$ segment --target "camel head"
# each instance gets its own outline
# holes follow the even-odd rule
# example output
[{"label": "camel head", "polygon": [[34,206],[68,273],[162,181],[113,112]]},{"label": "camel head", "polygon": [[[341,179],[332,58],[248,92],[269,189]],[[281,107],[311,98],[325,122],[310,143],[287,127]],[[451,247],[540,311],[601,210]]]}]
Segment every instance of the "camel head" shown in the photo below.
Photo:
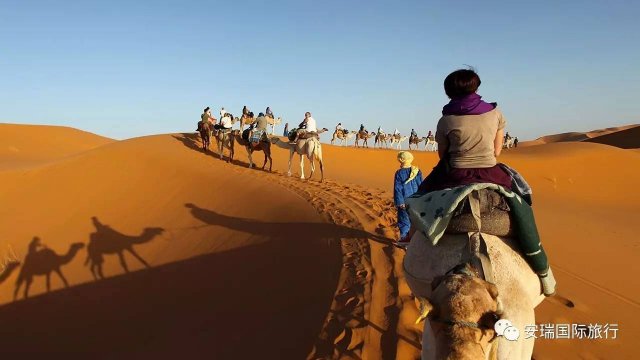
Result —
[{"label": "camel head", "polygon": [[143,234],[149,236],[153,237],[157,236],[161,234],[165,231],[163,228],[155,227],[148,227],[143,230]]},{"label": "camel head", "polygon": [[457,266],[444,276],[436,277],[432,283],[432,295],[428,302],[423,304],[425,310],[429,311],[429,317],[436,341],[436,358],[449,359],[484,359],[490,351],[490,346],[496,337],[495,324],[499,318],[498,290],[495,285],[480,279],[476,271],[468,263]]},{"label": "camel head", "polygon": [[77,251],[83,248],[84,248],[85,244],[80,242],[75,243],[71,244],[70,249],[74,251]]}]

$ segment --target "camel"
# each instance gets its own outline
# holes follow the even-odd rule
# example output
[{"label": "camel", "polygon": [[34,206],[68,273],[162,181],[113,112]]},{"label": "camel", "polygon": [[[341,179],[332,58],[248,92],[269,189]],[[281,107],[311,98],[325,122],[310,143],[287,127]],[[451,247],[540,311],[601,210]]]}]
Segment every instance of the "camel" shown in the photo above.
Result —
[{"label": "camel", "polygon": [[242,132],[244,129],[245,125],[250,125],[254,123],[255,119],[252,112],[249,115],[243,114],[241,118],[240,119],[240,131]]},{"label": "camel", "polygon": [[307,180],[312,178],[315,171],[315,166],[314,159],[319,162],[321,174],[320,182],[323,182],[324,175],[321,144],[318,138],[314,137],[311,137],[306,139],[300,139],[294,144],[288,144],[290,153],[287,176],[291,176],[291,172],[292,160],[295,153],[300,154],[300,178],[305,180],[304,173],[304,156],[306,155],[311,164],[311,172]]},{"label": "camel", "polygon": [[380,142],[380,148],[384,144],[385,147],[388,147],[387,139],[387,135],[383,133],[376,133],[375,136],[374,147],[376,147]]},{"label": "camel", "polygon": [[59,255],[49,248],[40,249],[42,246],[38,237],[34,237],[29,246],[29,251],[24,260],[24,263],[19,273],[14,292],[14,300],[16,300],[19,291],[23,283],[25,283],[24,298],[28,298],[28,293],[34,276],[39,275],[46,275],[46,291],[50,292],[50,278],[51,272],[56,272],[63,282],[65,287],[70,287],[60,268],[64,265],[69,263],[74,258],[78,251],[84,247],[84,243],[72,243],[68,251],[65,255]]},{"label": "camel", "polygon": [[434,135],[429,135],[431,136],[426,137],[425,144],[425,151],[437,151],[437,143],[435,140],[435,139]]},{"label": "camel", "polygon": [[269,163],[269,172],[273,171],[272,170],[271,144],[271,140],[265,141],[261,141],[256,144],[243,139],[241,135],[240,131],[236,130],[232,133],[235,139],[235,142],[242,146],[244,146],[247,151],[249,163],[249,168],[253,168],[254,164],[252,160],[252,153],[255,151],[264,151],[264,162],[262,168],[264,170],[268,159]]},{"label": "camel", "polygon": [[429,139],[426,137],[420,137],[412,135],[409,137],[409,150],[413,150],[411,148],[412,145],[415,145],[417,150],[418,148],[419,150],[419,144],[424,141],[426,142]]},{"label": "camel", "polygon": [[508,149],[514,147],[515,138],[514,138],[510,136],[505,136],[505,139],[503,144],[503,148]]},{"label": "camel", "polygon": [[376,134],[372,132],[370,133],[365,130],[361,131],[360,131],[356,134],[355,145],[357,147],[359,147],[358,142],[359,144],[359,140],[363,140],[363,147],[368,147],[368,139],[369,139],[375,136]]},{"label": "camel", "polygon": [[340,145],[348,145],[348,140],[356,136],[357,132],[355,131],[351,131],[349,132],[345,130],[340,131],[336,130],[335,130],[332,137],[331,142],[332,146],[336,140],[340,140]]},{"label": "camel", "polygon": [[[541,292],[540,280],[518,251],[519,246],[514,238],[506,236],[497,236],[482,232],[473,231],[471,236],[466,232],[454,234],[446,232],[435,246],[421,231],[416,231],[411,240],[404,261],[404,270],[408,284],[415,295],[429,300],[424,304],[425,310],[432,309],[435,318],[425,322],[423,336],[423,359],[435,359],[448,358],[447,353],[454,354],[474,346],[488,354],[497,345],[497,359],[531,359],[533,349],[534,339],[521,337],[516,341],[509,341],[499,338],[490,344],[487,340],[491,336],[481,337],[481,331],[464,324],[448,325],[441,323],[449,317],[455,320],[482,322],[481,316],[485,313],[495,311],[504,319],[510,320],[514,327],[523,332],[525,325],[535,324],[534,308],[545,299]],[[462,296],[449,284],[442,289],[438,285],[440,277],[460,265],[465,256],[472,253],[469,249],[477,249],[483,246],[480,238],[484,240],[487,249],[488,261],[484,263],[491,272],[491,282],[496,285],[496,290],[485,286],[493,301],[479,290],[482,286],[462,283],[479,282],[469,276],[457,278],[460,287],[465,286],[477,288],[474,292]],[[467,309],[460,299],[467,303],[473,303],[475,308]],[[443,326],[449,326],[451,331],[438,331]],[[443,344],[447,344],[455,340],[454,345],[442,348]],[[481,217],[484,224],[487,214],[483,212]],[[472,339],[468,336],[470,332],[478,335]],[[476,225],[475,229],[486,229],[487,225],[480,227]],[[455,309],[450,306],[454,303],[459,304]],[[461,338],[456,340],[458,333]],[[504,234],[510,234],[511,230]]]},{"label": "camel", "polygon": [[212,126],[209,122],[205,121],[205,122],[201,121],[199,122],[198,123],[198,131],[200,135],[202,143],[202,147],[204,152],[207,152],[209,148],[210,144],[210,138],[212,133],[211,128],[212,130]]},{"label": "camel", "polygon": [[407,136],[402,136],[399,134],[395,135],[393,135],[390,140],[390,146],[393,147],[395,142],[396,145],[397,143],[396,148],[399,150],[401,148],[402,142],[406,141],[408,139]]},{"label": "camel", "polygon": [[276,125],[281,123],[282,121],[281,117],[279,117],[275,119],[273,117],[267,116],[267,118],[273,120],[270,122],[271,128],[271,135],[273,136],[275,133],[275,127]]},{"label": "camel", "polygon": [[104,278],[102,266],[104,262],[103,254],[117,254],[121,265],[125,272],[129,272],[127,265],[124,258],[124,250],[128,251],[146,267],[149,268],[149,264],[133,249],[133,245],[147,243],[165,231],[161,228],[145,228],[140,236],[129,236],[118,232],[106,225],[100,223],[96,217],[92,218],[96,231],[90,234],[90,241],[87,249],[88,255],[84,265],[90,265],[90,270],[95,279]]},{"label": "camel", "polygon": [[[224,131],[216,130],[215,137],[217,142],[218,148],[218,153],[221,159],[223,159],[224,148],[228,148],[230,152],[228,157],[227,162],[233,161],[234,153],[234,148],[235,138],[230,131]],[[232,125],[239,120],[237,117],[236,118],[232,118],[231,123]]]}]

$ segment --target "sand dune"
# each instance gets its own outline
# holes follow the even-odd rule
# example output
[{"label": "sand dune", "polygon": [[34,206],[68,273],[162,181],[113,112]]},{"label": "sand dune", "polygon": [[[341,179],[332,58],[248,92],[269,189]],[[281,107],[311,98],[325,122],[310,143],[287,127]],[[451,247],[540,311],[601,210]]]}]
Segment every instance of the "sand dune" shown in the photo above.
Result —
[{"label": "sand dune", "polygon": [[626,149],[640,148],[640,126],[636,126],[631,128],[611,133],[586,140],[584,141],[597,143],[614,146]]},{"label": "sand dune", "polygon": [[[133,247],[152,267],[147,270],[128,252],[124,256],[131,272],[126,275],[116,255],[105,255],[105,280],[95,282],[88,268],[83,265],[88,252],[84,248],[62,271],[73,287],[64,291],[56,274],[52,275],[53,292],[43,296],[45,279],[36,276],[31,292],[32,299],[10,303],[18,271],[0,285],[0,322],[13,331],[0,338],[3,352],[21,354],[69,352],[98,354],[102,357],[203,356],[222,358],[382,358],[419,359],[420,327],[413,324],[417,313],[401,271],[402,254],[387,241],[397,236],[390,190],[397,163],[394,151],[323,146],[327,182],[308,182],[286,177],[288,151],[274,145],[274,174],[248,168],[245,149],[236,149],[236,161],[230,165],[200,151],[193,133],[144,137],[94,146],[89,140],[85,148],[62,155],[54,162],[1,172],[0,213],[0,250],[10,244],[24,258],[29,241],[36,235],[55,253],[65,253],[72,242],[89,242],[90,233],[97,239],[145,241]],[[640,334],[640,289],[634,285],[639,272],[632,270],[640,254],[637,238],[640,195],[632,189],[640,182],[639,153],[605,145],[583,142],[561,142],[507,151],[501,160],[519,169],[534,187],[534,208],[545,247],[557,272],[561,293],[577,304],[572,310],[555,301],[545,301],[536,313],[538,323],[618,323],[621,329],[617,340],[585,341],[537,340],[535,358],[626,358],[635,352],[634,335]],[[426,174],[438,159],[435,153],[415,152],[415,162]],[[147,227],[163,227],[164,233],[148,241],[140,236]],[[47,337],[26,337],[25,333],[48,333]],[[297,155],[292,169],[299,174]],[[71,130],[58,138],[78,134]],[[260,152],[253,159],[262,164]]]},{"label": "sand dune", "polygon": [[0,170],[16,167],[23,168],[62,158],[86,151],[112,142],[114,140],[72,128],[56,126],[24,125],[6,124],[0,123],[0,165]]},{"label": "sand dune", "polygon": [[640,125],[634,124],[632,125],[628,125],[595,130],[587,132],[570,132],[544,136],[531,141],[523,141],[518,145],[523,147],[560,142],[573,142],[586,141],[604,143],[594,139],[604,137],[605,135],[618,134],[606,144],[609,145],[625,148],[627,143],[634,143],[633,134],[626,135],[626,130],[630,130],[639,126]]}]

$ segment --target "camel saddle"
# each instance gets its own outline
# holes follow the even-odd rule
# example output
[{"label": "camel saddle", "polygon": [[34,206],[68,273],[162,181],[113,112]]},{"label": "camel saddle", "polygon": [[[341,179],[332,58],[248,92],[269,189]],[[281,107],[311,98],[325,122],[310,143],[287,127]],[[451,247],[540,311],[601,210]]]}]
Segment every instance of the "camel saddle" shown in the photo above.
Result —
[{"label": "camel saddle", "polygon": [[[508,204],[502,195],[496,191],[489,189],[478,190],[480,201],[480,208],[482,232],[493,235],[508,237],[513,235],[513,224]],[[459,234],[473,232],[477,232],[479,229],[471,210],[468,197],[458,205],[444,233],[453,234]]]},{"label": "camel saddle", "polygon": [[299,140],[313,138],[313,137],[318,138],[319,138],[319,136],[317,132],[313,132],[305,131],[304,133],[300,134],[298,138]]}]

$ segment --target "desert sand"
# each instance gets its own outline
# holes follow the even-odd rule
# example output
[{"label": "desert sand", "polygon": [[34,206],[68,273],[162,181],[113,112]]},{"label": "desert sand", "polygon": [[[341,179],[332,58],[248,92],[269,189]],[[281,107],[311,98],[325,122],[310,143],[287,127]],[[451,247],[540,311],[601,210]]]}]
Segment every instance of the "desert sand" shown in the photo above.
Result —
[{"label": "desert sand", "polygon": [[[66,353],[68,358],[140,358],[301,359],[306,358],[419,359],[421,326],[414,325],[417,313],[401,271],[402,252],[388,243],[397,236],[391,190],[393,173],[397,167],[396,151],[324,145],[325,183],[285,176],[289,152],[274,144],[274,173],[248,168],[245,149],[236,147],[236,160],[229,164],[199,150],[199,141],[193,133],[159,135],[116,141],[70,128],[0,124],[0,255],[13,249],[23,261],[33,236],[40,236],[43,246],[64,256],[74,242],[86,244],[71,258],[55,258],[67,262],[59,267],[71,286],[66,290],[55,271],[51,276],[51,293],[46,293],[44,276],[34,276],[28,299],[24,300],[24,284],[13,302],[15,284],[22,267],[15,270],[0,286],[0,322],[5,330],[0,338],[1,352],[25,357]],[[640,158],[637,127],[628,126],[580,135],[556,136],[505,151],[499,160],[519,169],[532,186],[536,220],[559,283],[558,293],[576,303],[572,309],[550,298],[537,309],[537,323],[619,324],[617,340],[537,340],[534,354],[536,359],[619,359],[636,357],[636,338],[640,333],[640,289],[638,281],[640,193],[634,189],[640,182]],[[129,243],[150,268],[125,251],[127,273],[115,254],[104,254],[104,279],[96,281],[85,263],[90,240]],[[427,173],[437,162],[437,154],[414,150],[415,164]],[[163,232],[152,237],[146,228],[162,228]],[[42,262],[39,266],[53,269],[56,265]],[[298,158],[294,159],[294,172],[298,172]],[[261,152],[253,157],[262,163]]]}]

